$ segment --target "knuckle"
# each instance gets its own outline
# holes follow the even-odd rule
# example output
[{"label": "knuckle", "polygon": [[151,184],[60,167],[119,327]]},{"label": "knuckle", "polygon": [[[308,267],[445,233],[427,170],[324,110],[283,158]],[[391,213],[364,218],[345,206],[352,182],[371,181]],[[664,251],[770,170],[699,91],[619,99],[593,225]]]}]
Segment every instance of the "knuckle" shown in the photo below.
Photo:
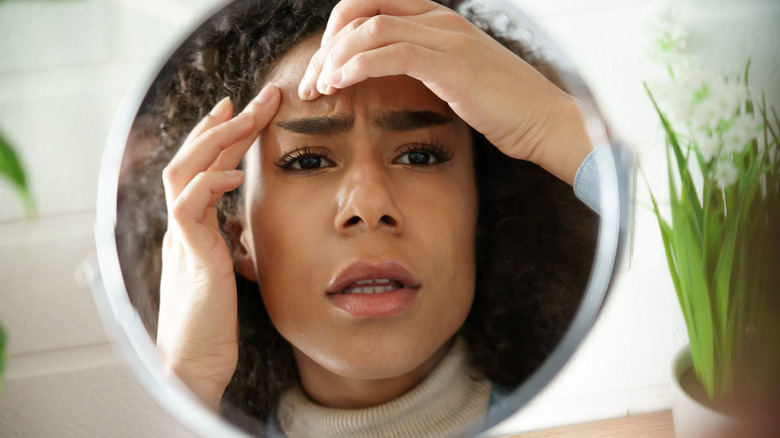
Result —
[{"label": "knuckle", "polygon": [[408,72],[410,65],[413,61],[413,48],[411,44],[407,43],[399,43],[394,46],[394,52],[392,56],[399,67],[403,72]]},{"label": "knuckle", "polygon": [[329,64],[332,69],[334,65],[339,65],[347,60],[342,59],[345,57],[342,50],[338,45],[329,52],[326,59],[323,63],[322,68],[325,68],[325,65]]},{"label": "knuckle", "polygon": [[173,202],[170,208],[170,215],[172,220],[179,222],[186,217],[187,211],[186,198],[180,197]]},{"label": "knuckle", "polygon": [[462,29],[471,23],[464,17],[450,10],[442,10],[435,12],[436,20],[444,26],[450,28],[458,29]]},{"label": "knuckle", "polygon": [[350,61],[351,66],[351,70],[356,71],[363,71],[369,66],[368,57],[365,53],[359,53],[353,57]]},{"label": "knuckle", "polygon": [[190,185],[196,187],[204,185],[205,182],[208,174],[208,171],[202,171],[195,175],[195,176],[191,182],[190,181]]},{"label": "knuckle", "polygon": [[310,61],[310,66],[319,71],[323,68],[325,62],[324,60],[326,59],[322,51],[317,51]]},{"label": "knuckle", "polygon": [[175,162],[171,162],[163,169],[162,176],[164,185],[169,185],[175,180],[178,173],[178,167]]},{"label": "knuckle", "polygon": [[198,142],[208,142],[213,141],[216,135],[218,127],[211,127],[203,132],[197,139]]},{"label": "knuckle", "polygon": [[370,18],[364,25],[366,33],[370,36],[377,36],[382,34],[390,25],[391,18],[386,15],[377,15]]},{"label": "knuckle", "polygon": [[345,26],[345,29],[348,33],[356,31],[364,22],[365,20],[362,18],[358,18],[353,20]]}]

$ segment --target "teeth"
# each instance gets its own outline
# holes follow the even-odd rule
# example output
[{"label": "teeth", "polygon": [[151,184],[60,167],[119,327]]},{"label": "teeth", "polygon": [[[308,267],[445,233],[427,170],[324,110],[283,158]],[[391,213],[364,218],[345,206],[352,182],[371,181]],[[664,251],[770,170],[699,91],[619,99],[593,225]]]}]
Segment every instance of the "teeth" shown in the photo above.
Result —
[{"label": "teeth", "polygon": [[390,282],[390,280],[388,279],[369,279],[365,280],[360,280],[355,283],[360,285],[364,284],[377,283],[381,284],[385,284]]},{"label": "teeth", "polygon": [[[394,290],[401,288],[396,284],[389,284],[391,285],[381,286],[353,287],[348,288],[343,292],[346,294],[377,294]],[[359,281],[357,284],[361,284]]]}]

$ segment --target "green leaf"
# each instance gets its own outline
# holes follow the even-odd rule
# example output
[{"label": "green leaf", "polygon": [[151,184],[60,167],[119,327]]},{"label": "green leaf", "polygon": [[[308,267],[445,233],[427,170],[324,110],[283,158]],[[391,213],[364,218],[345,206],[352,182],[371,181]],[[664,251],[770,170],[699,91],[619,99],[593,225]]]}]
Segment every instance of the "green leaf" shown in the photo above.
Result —
[{"label": "green leaf", "polygon": [[0,175],[8,180],[17,192],[21,199],[26,211],[28,217],[34,217],[36,214],[36,208],[28,187],[24,170],[12,146],[4,137],[0,132]]},{"label": "green leaf", "polygon": [[4,374],[6,359],[6,337],[5,332],[2,325],[0,323],[0,395],[3,390],[4,380],[3,378]]},{"label": "green leaf", "polygon": [[688,169],[688,160],[682,153],[677,136],[668,120],[661,110],[654,98],[646,83],[644,83],[645,89],[661,121],[667,136],[667,139],[674,152],[677,166],[683,189],[683,196],[689,198],[690,202],[690,208],[692,208],[694,213],[697,234],[701,236],[702,231],[703,215],[702,208]]}]

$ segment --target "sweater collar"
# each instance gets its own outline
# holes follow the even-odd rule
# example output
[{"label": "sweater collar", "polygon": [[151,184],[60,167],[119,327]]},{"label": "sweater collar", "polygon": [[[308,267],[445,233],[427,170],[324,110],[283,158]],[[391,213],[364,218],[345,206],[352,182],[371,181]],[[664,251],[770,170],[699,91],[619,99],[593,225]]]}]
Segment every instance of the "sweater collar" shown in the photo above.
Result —
[{"label": "sweater collar", "polygon": [[277,412],[277,419],[284,434],[290,438],[316,437],[329,438],[410,436],[419,437],[446,437],[467,435],[481,425],[487,412],[490,398],[491,384],[487,379],[471,377],[468,367],[468,354],[465,341],[457,337],[450,350],[442,359],[431,374],[406,394],[381,405],[363,409],[336,409],[323,407],[310,401],[298,385],[281,396]]}]

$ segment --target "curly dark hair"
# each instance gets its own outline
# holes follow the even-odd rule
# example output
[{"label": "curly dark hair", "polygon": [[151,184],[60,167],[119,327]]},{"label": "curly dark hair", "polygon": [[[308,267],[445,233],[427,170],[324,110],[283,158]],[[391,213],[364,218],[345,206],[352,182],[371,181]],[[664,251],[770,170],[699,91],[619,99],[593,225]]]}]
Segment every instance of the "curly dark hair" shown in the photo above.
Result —
[{"label": "curly dark hair", "polygon": [[[575,198],[571,187],[532,163],[509,158],[492,146],[481,134],[472,130],[479,201],[477,240],[477,283],[474,303],[460,334],[468,344],[473,371],[498,385],[512,389],[521,383],[538,367],[556,345],[574,315],[586,285],[594,255],[598,223],[597,216]],[[323,30],[336,0],[239,0],[225,7],[201,26],[183,43],[161,70],[140,107],[125,152],[118,191],[116,239],[125,283],[131,299],[152,337],[156,335],[161,267],[161,244],[168,223],[161,173],[196,123],[226,94],[231,97],[237,111],[252,99],[277,61],[302,40]],[[223,406],[231,405],[243,415],[264,421],[272,412],[282,392],[296,382],[297,372],[290,345],[275,329],[264,308],[258,285],[237,274],[239,323],[239,359],[237,369],[223,397]],[[460,0],[438,1],[462,14],[560,86],[553,69],[539,56],[519,42],[503,36]],[[223,235],[227,217],[241,198],[241,188],[225,195],[218,208]]]}]

